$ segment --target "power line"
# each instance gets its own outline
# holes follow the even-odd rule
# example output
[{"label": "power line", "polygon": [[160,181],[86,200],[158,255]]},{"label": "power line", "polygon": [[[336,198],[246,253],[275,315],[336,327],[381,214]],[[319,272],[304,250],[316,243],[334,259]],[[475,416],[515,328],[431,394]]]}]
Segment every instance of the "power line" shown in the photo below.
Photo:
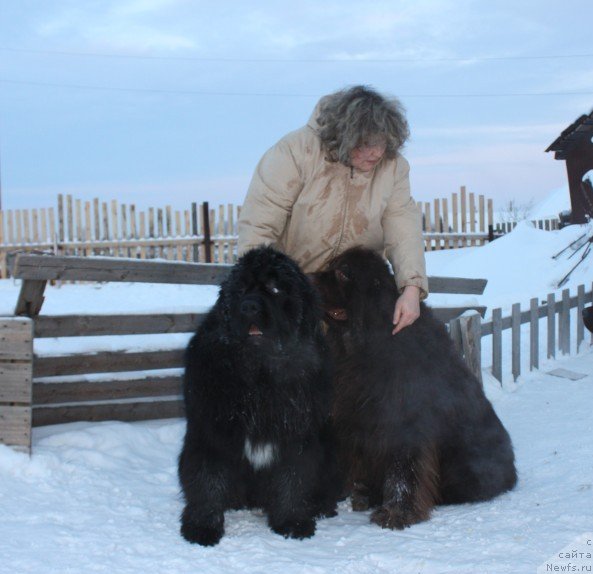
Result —
[{"label": "power line", "polygon": [[[290,97],[317,98],[323,94],[291,93],[239,92],[165,89],[151,88],[118,87],[44,82],[22,80],[0,79],[0,83],[18,85],[42,87],[74,89],[98,91],[104,91],[182,95],[229,97]],[[552,97],[593,95],[593,91],[572,91],[570,92],[520,92],[498,93],[418,94],[397,94],[401,98],[487,98],[510,97]]]},{"label": "power line", "polygon": [[170,61],[187,61],[221,63],[346,63],[350,64],[367,63],[414,63],[447,62],[475,62],[525,60],[556,60],[593,58],[593,53],[579,54],[518,55],[514,56],[449,57],[431,58],[352,58],[268,58],[234,58],[212,57],[179,56],[145,55],[114,53],[84,52],[53,50],[42,50],[0,47],[0,51],[46,55],[51,55],[121,59],[161,60]]}]

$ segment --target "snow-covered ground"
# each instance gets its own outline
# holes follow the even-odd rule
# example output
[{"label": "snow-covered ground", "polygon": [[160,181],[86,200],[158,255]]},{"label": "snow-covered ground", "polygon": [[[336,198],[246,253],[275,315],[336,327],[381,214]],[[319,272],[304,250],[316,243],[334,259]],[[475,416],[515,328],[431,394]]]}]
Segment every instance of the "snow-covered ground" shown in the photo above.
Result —
[{"label": "snow-covered ground", "polygon": [[[341,504],[338,517],[319,521],[316,537],[305,541],[286,540],[268,530],[262,514],[244,511],[227,513],[226,536],[216,548],[204,548],[188,544],[178,535],[178,517],[182,507],[176,475],[176,458],[180,448],[184,425],[180,420],[126,424],[113,421],[99,424],[80,423],[34,429],[32,458],[0,445],[0,573],[31,574],[104,572],[117,573],[314,573],[486,573],[535,572],[542,563],[584,533],[593,532],[593,348],[588,337],[579,354],[550,362],[502,388],[485,372],[485,388],[514,442],[520,481],[515,490],[487,503],[437,508],[431,520],[401,532],[384,531],[368,522],[368,513],[353,513],[347,501]],[[553,261],[552,256],[591,227],[575,226],[556,232],[538,231],[523,223],[514,232],[485,247],[430,253],[427,257],[429,274],[488,278],[488,288],[476,302],[507,310],[513,302],[527,303],[533,295],[543,299],[583,253],[568,259],[569,252]],[[217,288],[114,284],[48,287],[43,313],[83,313],[203,311],[215,300]],[[168,341],[145,338],[126,340],[98,337],[74,344],[103,348],[184,344],[183,337]],[[0,315],[12,313],[19,284],[0,280]],[[592,287],[593,253],[573,274],[566,288],[582,284]],[[546,373],[560,367],[585,376],[576,382]],[[430,297],[432,304],[457,303],[449,296]],[[49,341],[36,350],[48,353],[63,342]],[[550,570],[567,562],[557,559]],[[593,571],[593,558],[587,564]]]}]

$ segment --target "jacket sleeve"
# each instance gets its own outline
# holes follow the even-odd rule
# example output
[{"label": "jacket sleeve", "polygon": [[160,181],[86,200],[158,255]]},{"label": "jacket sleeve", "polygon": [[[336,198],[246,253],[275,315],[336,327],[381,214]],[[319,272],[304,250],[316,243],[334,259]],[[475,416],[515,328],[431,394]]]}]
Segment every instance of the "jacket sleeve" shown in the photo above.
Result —
[{"label": "jacket sleeve", "polygon": [[292,207],[303,187],[302,172],[293,150],[288,141],[284,138],[264,154],[257,167],[251,181],[241,212],[238,223],[238,254],[241,255],[252,248],[261,245],[275,245],[282,234],[291,215]]},{"label": "jacket sleeve", "polygon": [[428,295],[428,283],[425,263],[421,213],[410,194],[409,173],[409,164],[405,158],[399,155],[397,162],[394,188],[382,217],[382,224],[384,235],[385,255],[393,267],[398,288],[401,292],[405,286],[412,285],[419,287],[421,291],[421,299],[425,299]]}]

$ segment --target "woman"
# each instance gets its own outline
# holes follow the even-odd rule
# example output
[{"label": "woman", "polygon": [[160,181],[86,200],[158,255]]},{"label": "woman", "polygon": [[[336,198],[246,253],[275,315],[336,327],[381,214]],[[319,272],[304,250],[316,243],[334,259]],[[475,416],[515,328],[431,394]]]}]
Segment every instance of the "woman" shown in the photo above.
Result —
[{"label": "woman", "polygon": [[256,168],[239,218],[239,255],[260,244],[271,244],[295,259],[307,273],[321,270],[334,256],[353,246],[362,245],[384,254],[393,266],[396,282],[401,295],[397,300],[393,316],[394,334],[415,321],[420,311],[420,301],[428,295],[421,226],[421,215],[410,195],[409,164],[399,152],[409,135],[408,125],[398,100],[389,100],[365,86],[356,86],[324,97],[317,105],[307,125],[285,136],[264,155]]}]

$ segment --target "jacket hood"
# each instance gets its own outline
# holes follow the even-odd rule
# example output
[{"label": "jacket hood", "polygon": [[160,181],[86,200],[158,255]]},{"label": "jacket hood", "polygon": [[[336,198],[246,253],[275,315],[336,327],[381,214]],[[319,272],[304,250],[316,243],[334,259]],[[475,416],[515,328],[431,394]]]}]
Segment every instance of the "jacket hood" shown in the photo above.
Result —
[{"label": "jacket hood", "polygon": [[307,123],[307,126],[310,127],[317,132],[320,127],[317,121],[320,112],[320,108],[327,96],[324,96],[319,100],[314,109]]}]

